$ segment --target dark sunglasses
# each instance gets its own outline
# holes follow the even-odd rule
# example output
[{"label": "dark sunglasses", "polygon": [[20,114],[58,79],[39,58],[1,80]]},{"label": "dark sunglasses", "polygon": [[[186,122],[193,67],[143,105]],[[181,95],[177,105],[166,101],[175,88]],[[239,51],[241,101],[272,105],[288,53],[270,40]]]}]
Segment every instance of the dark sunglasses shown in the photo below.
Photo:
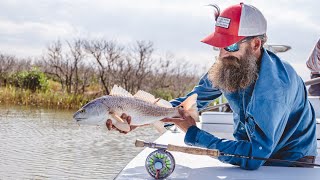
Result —
[{"label": "dark sunglasses", "polygon": [[[235,52],[239,50],[240,44],[245,42],[249,41],[254,38],[258,36],[249,36],[247,37],[246,37],[238,42],[224,48],[226,51],[231,52]],[[214,50],[218,50],[221,48],[213,47]]]},{"label": "dark sunglasses", "polygon": [[239,50],[240,44],[251,40],[252,39],[256,37],[257,36],[250,36],[248,37],[247,37],[238,42],[224,48],[226,51],[231,52],[235,52]]}]

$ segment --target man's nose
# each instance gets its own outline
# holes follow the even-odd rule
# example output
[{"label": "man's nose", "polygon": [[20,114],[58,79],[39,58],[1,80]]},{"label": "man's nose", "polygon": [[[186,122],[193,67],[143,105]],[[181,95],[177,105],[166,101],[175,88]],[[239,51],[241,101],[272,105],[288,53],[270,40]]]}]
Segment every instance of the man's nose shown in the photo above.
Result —
[{"label": "man's nose", "polygon": [[220,48],[219,55],[219,57],[223,57],[221,58],[225,57],[230,56],[229,52],[224,49],[225,48]]}]

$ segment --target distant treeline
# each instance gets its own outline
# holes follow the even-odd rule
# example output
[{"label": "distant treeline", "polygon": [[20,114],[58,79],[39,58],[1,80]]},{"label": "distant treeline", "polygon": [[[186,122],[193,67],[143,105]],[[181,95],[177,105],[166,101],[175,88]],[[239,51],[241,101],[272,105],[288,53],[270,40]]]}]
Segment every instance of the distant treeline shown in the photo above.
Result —
[{"label": "distant treeline", "polygon": [[49,44],[42,56],[30,58],[18,58],[13,55],[0,54],[0,87],[14,87],[24,89],[28,89],[33,92],[40,91],[46,91],[63,93],[69,95],[80,95],[93,94],[97,96],[104,94],[109,94],[114,84],[121,86],[130,92],[133,93],[141,89],[151,93],[158,97],[166,99],[170,99],[184,95],[188,91],[198,82],[199,76],[204,70],[186,61],[176,59],[172,54],[163,56],[155,54],[152,42],[144,41],[138,41],[129,45],[125,46],[113,41],[108,41],[103,39],[97,40],[88,40],[76,39],[72,41],[57,41]]}]

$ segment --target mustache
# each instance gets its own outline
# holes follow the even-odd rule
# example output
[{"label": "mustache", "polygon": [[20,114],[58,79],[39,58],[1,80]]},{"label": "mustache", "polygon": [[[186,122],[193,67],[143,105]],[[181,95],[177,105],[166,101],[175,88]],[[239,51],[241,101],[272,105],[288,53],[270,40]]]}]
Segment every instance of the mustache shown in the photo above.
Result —
[{"label": "mustache", "polygon": [[219,58],[220,64],[221,62],[224,66],[228,67],[229,66],[233,66],[235,68],[240,68],[241,64],[240,59],[236,57],[232,56],[226,56],[228,57]]}]

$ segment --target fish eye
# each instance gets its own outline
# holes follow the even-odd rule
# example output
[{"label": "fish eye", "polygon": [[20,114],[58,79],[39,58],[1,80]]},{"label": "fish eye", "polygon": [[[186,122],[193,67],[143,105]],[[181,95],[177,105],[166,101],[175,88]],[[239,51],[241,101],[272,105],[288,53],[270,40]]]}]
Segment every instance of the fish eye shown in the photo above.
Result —
[{"label": "fish eye", "polygon": [[85,111],[85,109],[83,109],[79,111],[81,112],[79,113],[84,113]]}]

